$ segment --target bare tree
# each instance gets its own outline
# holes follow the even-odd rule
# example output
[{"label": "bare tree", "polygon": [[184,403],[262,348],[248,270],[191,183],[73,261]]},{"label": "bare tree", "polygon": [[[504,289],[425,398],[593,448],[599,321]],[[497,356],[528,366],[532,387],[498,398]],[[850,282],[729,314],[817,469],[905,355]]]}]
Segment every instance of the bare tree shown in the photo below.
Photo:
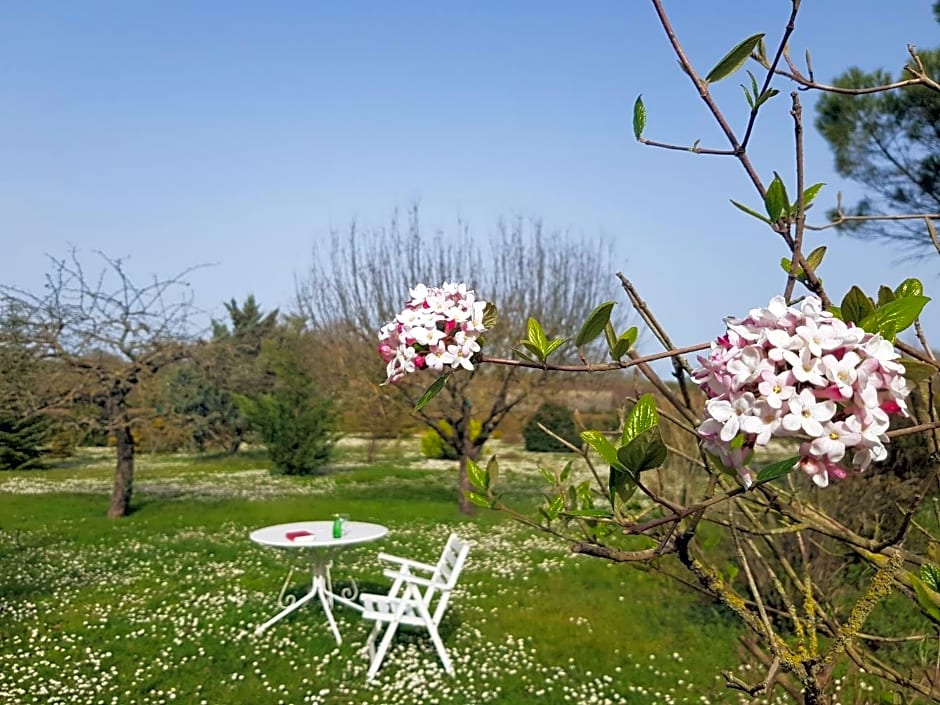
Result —
[{"label": "bare tree", "polygon": [[[487,336],[485,349],[506,355],[525,334],[527,316],[537,319],[550,336],[576,327],[599,302],[613,298],[609,245],[602,241],[580,242],[562,232],[546,232],[541,222],[518,219],[500,223],[491,238],[474,237],[463,224],[456,235],[427,235],[421,230],[418,208],[410,209],[404,228],[395,217],[389,227],[363,232],[354,223],[346,233],[334,233],[327,253],[314,249],[313,264],[307,276],[297,284],[296,307],[309,325],[332,343],[325,363],[333,376],[343,380],[344,403],[376,406],[376,395],[395,406],[399,415],[410,413],[431,379],[405,382],[379,389],[384,376],[382,363],[376,352],[378,329],[401,310],[403,293],[420,282],[435,286],[447,281],[462,281],[475,290],[479,298],[500,301],[500,322]],[[422,423],[437,430],[459,457],[460,508],[470,514],[472,506],[465,497],[467,459],[475,459],[483,446],[507,415],[524,400],[533,387],[546,383],[543,373],[519,368],[490,366],[465,375],[453,375],[443,393],[416,414]],[[471,419],[479,421],[479,432],[471,432]]]},{"label": "bare tree", "polygon": [[124,517],[129,511],[133,488],[135,447],[132,427],[147,411],[131,407],[133,391],[164,367],[185,357],[193,309],[190,289],[184,279],[189,270],[169,279],[155,279],[139,286],[129,278],[124,262],[97,252],[103,266],[94,274],[87,272],[74,248],[66,259],[52,259],[52,271],[47,275],[44,293],[37,294],[5,286],[0,287],[0,301],[6,313],[16,318],[19,337],[35,354],[50,361],[46,368],[50,378],[44,397],[32,400],[34,406],[49,413],[69,409],[78,404],[94,404],[103,411],[109,433],[115,439],[116,463],[113,490],[107,516]]}]

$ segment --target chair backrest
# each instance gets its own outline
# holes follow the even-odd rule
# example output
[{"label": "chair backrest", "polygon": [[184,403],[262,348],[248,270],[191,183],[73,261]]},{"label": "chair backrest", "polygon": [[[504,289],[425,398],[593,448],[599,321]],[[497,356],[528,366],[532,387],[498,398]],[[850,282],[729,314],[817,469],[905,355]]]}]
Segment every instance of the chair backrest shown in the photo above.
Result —
[{"label": "chair backrest", "polygon": [[425,604],[430,608],[437,591],[441,592],[433,613],[432,618],[435,624],[439,624],[450,598],[451,593],[456,584],[469,552],[469,545],[460,539],[456,534],[452,533],[446,543],[436,567],[431,586],[427,590],[424,595]]}]

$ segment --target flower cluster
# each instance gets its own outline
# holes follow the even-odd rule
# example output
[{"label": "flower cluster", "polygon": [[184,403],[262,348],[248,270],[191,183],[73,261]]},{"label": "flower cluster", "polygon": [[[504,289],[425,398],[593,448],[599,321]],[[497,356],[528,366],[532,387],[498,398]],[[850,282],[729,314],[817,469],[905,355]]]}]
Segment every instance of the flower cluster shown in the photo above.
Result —
[{"label": "flower cluster", "polygon": [[485,330],[484,315],[487,303],[476,300],[474,292],[461,283],[445,283],[439,288],[419,284],[410,291],[410,300],[405,303],[405,308],[379,331],[379,353],[387,364],[387,383],[394,383],[410,373],[425,369],[441,372],[445,367],[473,369],[472,356],[481,349],[478,339]]},{"label": "flower cluster", "polygon": [[692,375],[708,396],[704,419],[697,429],[706,450],[718,456],[726,466],[737,469],[746,484],[753,482],[747,465],[755,446],[766,446],[772,438],[794,438],[800,440],[798,465],[820,488],[828,485],[830,476],[842,478],[848,469],[865,470],[871,462],[883,460],[887,454],[885,447],[890,414],[908,414],[905,399],[910,390],[898,355],[889,341],[833,317],[816,297],[806,297],[799,307],[788,306],[782,296],[776,296],[766,308],[752,309],[744,320],[726,318],[726,334],[715,341],[708,356],[699,357],[700,366]]}]

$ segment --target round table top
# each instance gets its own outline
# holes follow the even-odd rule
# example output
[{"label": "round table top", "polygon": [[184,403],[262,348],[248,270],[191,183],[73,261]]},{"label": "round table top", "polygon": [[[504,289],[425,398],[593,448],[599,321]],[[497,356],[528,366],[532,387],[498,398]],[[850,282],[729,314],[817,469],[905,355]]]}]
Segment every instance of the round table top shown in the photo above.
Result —
[{"label": "round table top", "polygon": [[343,529],[343,537],[333,539],[333,520],[292,522],[264,527],[251,532],[250,539],[260,544],[280,548],[328,548],[348,546],[374,541],[383,538],[388,532],[388,528],[379,524],[355,521],[345,521]]}]

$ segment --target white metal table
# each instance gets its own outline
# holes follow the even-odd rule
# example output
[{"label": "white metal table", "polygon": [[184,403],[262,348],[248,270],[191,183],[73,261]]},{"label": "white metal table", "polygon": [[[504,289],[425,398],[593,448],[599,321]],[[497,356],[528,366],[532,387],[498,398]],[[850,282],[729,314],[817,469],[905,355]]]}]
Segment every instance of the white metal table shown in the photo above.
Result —
[{"label": "white metal table", "polygon": [[343,643],[332,612],[334,601],[361,610],[361,606],[354,601],[359,591],[354,579],[351,586],[338,595],[332,591],[331,570],[333,558],[338,551],[344,548],[381,539],[388,533],[387,527],[373,523],[350,521],[344,523],[342,537],[333,538],[333,521],[303,521],[268,526],[251,532],[250,539],[259,544],[276,548],[305,549],[309,554],[312,565],[312,581],[310,590],[297,600],[292,596],[284,597],[293,571],[288,576],[283,585],[277,603],[284,609],[256,628],[255,634],[259,635],[268,628],[312,600],[319,599],[330,627],[338,644]]}]

